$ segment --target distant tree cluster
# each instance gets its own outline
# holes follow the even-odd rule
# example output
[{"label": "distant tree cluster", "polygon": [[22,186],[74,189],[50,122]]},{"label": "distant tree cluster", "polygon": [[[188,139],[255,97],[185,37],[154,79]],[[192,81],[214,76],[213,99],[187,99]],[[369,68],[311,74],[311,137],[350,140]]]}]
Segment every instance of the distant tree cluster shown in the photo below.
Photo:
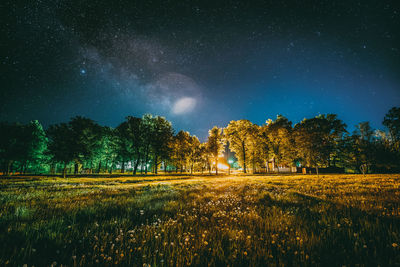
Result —
[{"label": "distant tree cluster", "polygon": [[161,169],[167,172],[191,173],[208,171],[217,173],[226,145],[234,153],[240,166],[244,173],[268,171],[268,161],[273,161],[276,166],[302,166],[315,168],[317,172],[320,167],[340,167],[352,172],[366,173],[373,172],[400,172],[400,108],[394,107],[384,117],[383,124],[388,131],[373,130],[368,122],[359,123],[351,134],[346,130],[347,126],[334,114],[321,115],[306,119],[294,125],[286,118],[280,115],[274,120],[268,119],[264,125],[257,125],[247,120],[232,121],[224,128],[214,127],[210,130],[207,141],[203,143],[196,137],[185,131],[180,131],[175,134],[171,123],[163,117],[146,114],[141,118],[129,116],[115,128],[100,125],[93,120],[79,116],[72,118],[69,122],[52,125],[45,131],[38,121],[33,121],[25,125],[17,123],[0,123],[0,158],[1,170],[4,175],[15,173],[61,173],[65,177],[67,173],[79,174],[110,173],[117,170],[121,173],[130,171],[134,175],[138,173],[145,174],[149,172],[156,173]]}]

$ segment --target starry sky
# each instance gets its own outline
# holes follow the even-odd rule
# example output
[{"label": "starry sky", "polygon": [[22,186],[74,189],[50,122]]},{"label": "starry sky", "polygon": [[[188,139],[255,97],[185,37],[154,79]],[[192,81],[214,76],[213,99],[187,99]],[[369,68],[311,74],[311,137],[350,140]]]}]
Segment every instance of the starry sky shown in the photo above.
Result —
[{"label": "starry sky", "polygon": [[321,113],[336,113],[351,129],[359,122],[369,120],[374,128],[381,128],[384,115],[391,107],[400,105],[400,10],[394,1],[377,0],[349,1],[316,0],[300,1],[244,1],[148,0],[144,1],[44,0],[18,1],[2,0],[0,55],[0,120],[26,122],[37,118],[44,126],[65,121],[76,115],[88,116],[103,125],[116,126],[128,115],[141,116],[146,113],[161,115],[171,121],[176,130],[185,129],[204,140],[212,125],[225,126],[231,120],[248,119],[259,125],[281,113],[295,123]]}]

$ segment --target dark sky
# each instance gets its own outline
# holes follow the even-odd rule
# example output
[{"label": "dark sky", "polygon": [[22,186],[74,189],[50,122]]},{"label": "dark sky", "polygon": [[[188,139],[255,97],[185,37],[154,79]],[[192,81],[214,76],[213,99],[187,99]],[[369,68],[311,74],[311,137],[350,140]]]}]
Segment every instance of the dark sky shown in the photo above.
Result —
[{"label": "dark sky", "polygon": [[145,1],[33,0],[27,1],[1,0],[1,41],[0,120],[27,122],[36,118],[45,126],[67,120],[74,115],[87,116],[105,125],[116,126],[128,115],[140,116],[149,113],[166,116],[177,130],[186,129],[204,139],[212,125],[225,126],[230,120],[248,119],[259,125],[281,113],[296,123],[306,117],[312,117],[320,113],[335,113],[352,128],[357,122],[369,120],[373,127],[381,128],[384,115],[391,107],[400,105],[400,10],[394,1],[331,1],[188,1]]}]

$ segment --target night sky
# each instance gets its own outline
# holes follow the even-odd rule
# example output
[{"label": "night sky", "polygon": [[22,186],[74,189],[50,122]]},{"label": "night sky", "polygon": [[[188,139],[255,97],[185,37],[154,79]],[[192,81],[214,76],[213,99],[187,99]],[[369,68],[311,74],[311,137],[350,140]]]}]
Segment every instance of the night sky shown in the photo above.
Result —
[{"label": "night sky", "polygon": [[230,120],[248,119],[259,125],[281,113],[295,123],[321,113],[335,113],[351,128],[359,122],[369,120],[373,127],[381,128],[384,115],[391,107],[400,105],[400,10],[395,1],[331,1],[184,1],[139,1],[39,0],[23,1],[1,0],[0,83],[0,120],[26,122],[36,118],[44,125],[66,121],[77,115],[87,116],[104,125],[116,126],[128,115],[141,116],[145,113],[161,115],[171,121],[176,130],[185,129],[204,140],[209,129],[214,125],[225,126]]}]

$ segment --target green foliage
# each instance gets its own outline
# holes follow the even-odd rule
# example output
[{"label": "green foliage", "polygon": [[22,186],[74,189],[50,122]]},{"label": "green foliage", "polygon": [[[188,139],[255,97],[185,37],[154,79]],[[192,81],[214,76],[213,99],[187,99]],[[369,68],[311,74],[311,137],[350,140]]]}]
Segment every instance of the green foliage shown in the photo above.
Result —
[{"label": "green foliage", "polygon": [[229,148],[233,151],[238,159],[239,163],[243,168],[244,173],[248,172],[247,171],[247,167],[250,161],[250,155],[256,152],[250,148],[256,148],[251,144],[256,140],[253,140],[257,137],[258,133],[256,133],[258,130],[257,126],[247,120],[239,120],[237,121],[231,121],[228,125],[224,130],[224,135],[225,139],[229,142]]},{"label": "green foliage", "polygon": [[218,159],[222,152],[223,152],[225,143],[224,140],[222,133],[222,129],[216,126],[214,126],[210,131],[209,129],[209,134],[207,142],[207,151],[210,153],[215,165],[216,174],[218,174]]},{"label": "green foliage", "polygon": [[245,172],[252,168],[253,173],[263,169],[267,160],[273,160],[275,165],[289,167],[299,163],[304,166],[317,167],[344,167],[353,172],[366,172],[370,171],[383,172],[395,172],[400,170],[399,108],[394,107],[386,115],[383,122],[389,132],[373,130],[367,122],[360,123],[352,136],[348,135],[345,124],[334,114],[320,115],[313,118],[305,119],[293,127],[288,119],[280,115],[274,121],[270,119],[261,127],[247,120],[231,121],[224,130],[216,127],[210,130],[207,142],[202,145],[197,137],[181,130],[176,136],[170,122],[163,117],[146,114],[141,118],[129,116],[115,128],[101,126],[90,119],[78,116],[73,118],[67,123],[51,125],[45,133],[39,122],[33,121],[26,125],[0,122],[1,137],[0,142],[0,163],[2,172],[6,174],[18,172],[22,173],[57,172],[57,163],[62,166],[64,176],[73,169],[74,174],[107,172],[111,174],[114,170],[124,173],[126,169],[136,174],[139,169],[141,173],[151,171],[157,174],[160,165],[165,171],[173,169],[188,172],[210,170],[214,167],[218,173],[218,159],[223,151],[226,142]]},{"label": "green foliage", "polygon": [[47,139],[44,131],[41,125],[38,121],[32,121],[26,125],[3,123],[0,124],[0,130],[1,134],[0,139],[0,162],[3,172],[7,174],[12,171],[19,171],[20,173],[24,173],[28,170],[39,171],[43,170],[42,164],[46,162],[46,157],[45,152],[47,145]]},{"label": "green foliage", "polygon": [[393,150],[400,154],[400,107],[393,107],[385,116],[383,121],[383,125],[387,127],[389,132],[390,140],[391,145]]},{"label": "green foliage", "polygon": [[309,119],[305,119],[301,122],[295,125],[294,132],[297,154],[306,166],[316,166],[318,172],[318,167],[325,166],[329,166],[331,161],[331,156],[336,153],[336,148],[346,131],[346,125],[341,120],[337,119],[337,115],[331,114],[326,115],[320,115],[314,118]]},{"label": "green foliage", "polygon": [[292,166],[293,162],[296,157],[295,152],[295,147],[293,135],[292,123],[285,117],[281,115],[278,115],[275,121],[270,120],[266,121],[267,125],[263,127],[263,129],[269,149],[269,158],[272,158],[279,165],[285,165]]}]

